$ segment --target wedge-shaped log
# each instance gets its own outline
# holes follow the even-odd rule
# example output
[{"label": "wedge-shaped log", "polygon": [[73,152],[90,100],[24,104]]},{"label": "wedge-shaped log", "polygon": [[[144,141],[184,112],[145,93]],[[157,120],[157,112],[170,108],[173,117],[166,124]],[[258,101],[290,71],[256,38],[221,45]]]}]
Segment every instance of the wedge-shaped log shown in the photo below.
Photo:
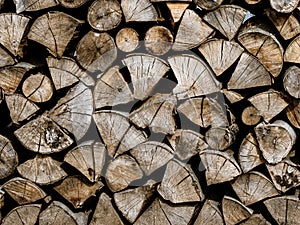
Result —
[{"label": "wedge-shaped log", "polygon": [[10,140],[5,137],[1,135],[0,136],[0,179],[6,178],[7,177],[13,173],[19,162],[17,153],[14,149],[12,145]]},{"label": "wedge-shaped log", "polygon": [[264,199],[275,196],[279,194],[278,192],[270,180],[262,174],[258,172],[249,172],[249,173],[239,176],[232,184],[233,189],[241,201],[241,202],[247,206],[258,202]]},{"label": "wedge-shaped log", "polygon": [[59,4],[57,0],[45,0],[41,1],[33,0],[14,0],[14,2],[16,6],[16,11],[18,14],[23,12],[26,11],[30,12],[32,11],[36,11],[48,8],[53,7]]},{"label": "wedge-shaped log", "polygon": [[214,225],[212,224],[224,225],[222,214],[219,209],[218,206],[218,202],[211,200],[206,200],[203,206],[202,207],[200,212],[194,224],[195,225]]},{"label": "wedge-shaped log", "polygon": [[271,225],[271,223],[266,220],[261,214],[253,214],[249,219],[244,222],[240,223],[240,225]]},{"label": "wedge-shaped log", "polygon": [[233,104],[238,102],[244,99],[244,97],[240,94],[234,91],[230,91],[230,90],[223,89],[223,91],[222,89],[223,93],[230,103]]},{"label": "wedge-shaped log", "polygon": [[296,66],[292,66],[286,70],[284,75],[283,82],[284,89],[292,96],[299,99],[300,97],[300,89],[298,84],[300,83],[300,68]]},{"label": "wedge-shaped log", "polygon": [[293,100],[288,107],[286,111],[287,116],[292,125],[296,127],[296,128],[300,128],[300,102],[297,98],[297,100]]},{"label": "wedge-shaped log", "polygon": [[7,51],[0,46],[0,67],[8,66],[9,65],[13,65],[16,61]]},{"label": "wedge-shaped log", "polygon": [[126,22],[144,22],[157,21],[158,17],[156,10],[152,4],[149,0],[121,0],[121,4],[122,10],[123,11]]},{"label": "wedge-shaped log", "polygon": [[224,0],[196,0],[195,3],[200,7],[206,10],[213,10],[217,8],[221,5]]},{"label": "wedge-shaped log", "polygon": [[286,49],[284,55],[284,61],[287,62],[296,63],[300,63],[300,35],[297,36],[297,37],[292,40]]},{"label": "wedge-shaped log", "polygon": [[177,23],[181,18],[185,11],[188,7],[190,5],[189,3],[181,2],[166,2],[166,4],[170,12],[174,23]]}]

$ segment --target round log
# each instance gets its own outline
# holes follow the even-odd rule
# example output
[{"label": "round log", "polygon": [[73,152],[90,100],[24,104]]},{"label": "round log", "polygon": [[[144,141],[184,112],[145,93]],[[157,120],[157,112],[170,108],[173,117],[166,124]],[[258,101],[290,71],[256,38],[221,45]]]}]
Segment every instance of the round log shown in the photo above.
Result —
[{"label": "round log", "polygon": [[77,8],[83,5],[89,1],[87,0],[58,0],[60,4],[61,5],[66,8]]},{"label": "round log", "polygon": [[117,33],[116,38],[116,44],[119,49],[124,52],[131,52],[138,48],[139,44],[139,34],[132,28],[123,28]]},{"label": "round log", "polygon": [[287,2],[288,1],[282,0],[270,0],[271,7],[277,11],[277,12],[282,13],[290,13],[298,6],[299,2],[299,0],[291,0]]},{"label": "round log", "polygon": [[242,118],[242,122],[247,125],[251,126],[256,125],[260,122],[261,118],[261,116],[259,112],[255,107],[251,106],[250,106],[248,107],[247,107],[243,110],[241,118]]}]

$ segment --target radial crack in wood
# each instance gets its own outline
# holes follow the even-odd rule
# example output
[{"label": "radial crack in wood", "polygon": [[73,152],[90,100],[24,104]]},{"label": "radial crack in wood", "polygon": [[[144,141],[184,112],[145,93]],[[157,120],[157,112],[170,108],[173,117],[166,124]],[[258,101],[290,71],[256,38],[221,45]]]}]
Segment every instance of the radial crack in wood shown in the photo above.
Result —
[{"label": "radial crack in wood", "polygon": [[158,17],[158,15],[155,8],[149,0],[121,0],[121,5],[126,22],[144,22],[157,21]]},{"label": "radial crack in wood", "polygon": [[298,6],[299,2],[299,0],[291,0],[287,1],[283,0],[270,0],[270,4],[272,8],[276,10],[277,12],[282,13],[290,13]]},{"label": "radial crack in wood", "polygon": [[201,209],[201,210],[194,224],[195,225],[224,225],[222,214],[219,209],[218,206],[218,202],[211,200],[207,199],[205,202]]},{"label": "radial crack in wood", "polygon": [[240,225],[271,225],[271,223],[270,223],[260,214],[253,214],[249,219],[244,222],[240,223]]},{"label": "radial crack in wood", "polygon": [[11,175],[15,170],[19,162],[17,153],[14,149],[12,145],[10,140],[5,137],[1,135],[0,136],[0,179],[6,178],[7,177]]},{"label": "radial crack in wood", "polygon": [[5,49],[0,46],[0,67],[2,67],[12,65],[16,63],[16,61]]},{"label": "radial crack in wood", "polygon": [[300,63],[300,35],[297,36],[297,37],[293,39],[287,47],[284,54],[284,61],[287,62],[296,63]]},{"label": "radial crack in wood", "polygon": [[16,11],[18,14],[23,12],[26,11],[30,11],[28,12],[35,11],[36,11],[48,8],[53,7],[57,5],[59,5],[58,4],[57,0],[45,0],[41,1],[37,0],[13,0],[16,6]]},{"label": "radial crack in wood", "polygon": [[126,27],[125,27],[118,32],[116,36],[116,44],[119,49],[124,52],[131,52],[138,48],[139,46],[139,35],[137,31],[132,28]]}]

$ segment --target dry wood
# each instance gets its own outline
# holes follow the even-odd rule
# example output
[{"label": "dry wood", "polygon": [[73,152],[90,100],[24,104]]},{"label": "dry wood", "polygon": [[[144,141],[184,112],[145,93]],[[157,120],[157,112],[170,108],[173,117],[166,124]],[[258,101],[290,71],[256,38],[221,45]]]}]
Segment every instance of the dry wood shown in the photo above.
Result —
[{"label": "dry wood", "polygon": [[232,184],[233,189],[241,201],[241,202],[247,206],[255,203],[267,198],[275,196],[279,194],[278,192],[270,180],[262,174],[258,172],[249,172],[238,177]]},{"label": "dry wood", "polygon": [[224,89],[222,91],[225,96],[231,104],[237,103],[238,102],[244,99],[244,97],[240,94],[234,91],[231,91]]},{"label": "dry wood", "polygon": [[154,7],[150,1],[148,0],[121,0],[121,5],[122,9],[126,22],[144,22],[157,21],[158,17],[158,15]]},{"label": "dry wood", "polygon": [[65,178],[62,182],[54,187],[55,192],[56,191],[62,196],[76,208],[81,208],[84,204],[86,200],[92,196],[95,196],[96,192],[102,189],[103,185],[103,183],[99,181],[93,184],[87,184],[82,181],[79,176],[72,176]]},{"label": "dry wood", "polygon": [[253,214],[249,219],[244,222],[240,223],[240,225],[271,225],[271,223],[270,223],[260,214]]},{"label": "dry wood", "polygon": [[122,214],[130,223],[134,223],[141,213],[145,210],[148,205],[151,198],[154,194],[156,186],[155,187],[155,182],[150,180],[145,185],[132,189],[125,190],[114,194],[114,200],[118,209]]},{"label": "dry wood", "polygon": [[27,37],[32,40],[39,43],[47,48],[52,55],[56,57],[62,57],[65,51],[67,46],[72,39],[75,35],[78,28],[83,22],[69,15],[62,12],[54,11],[43,15],[37,18],[32,25],[29,33]]},{"label": "dry wood", "polygon": [[299,0],[291,0],[287,2],[288,1],[282,0],[270,0],[270,4],[272,8],[276,10],[277,12],[282,13],[290,13],[298,6],[299,2]]},{"label": "dry wood", "polygon": [[4,204],[5,197],[5,193],[2,189],[2,187],[0,187],[0,223],[1,223],[3,218],[2,215],[2,209],[4,208],[5,202]]},{"label": "dry wood", "polygon": [[275,77],[279,75],[282,69],[283,65],[283,56],[284,50],[280,43],[275,36],[271,33],[258,27],[253,26],[249,26],[249,27],[240,32],[238,36],[238,40],[252,55],[256,56],[265,68]]},{"label": "dry wood", "polygon": [[292,125],[296,127],[296,128],[300,128],[300,101],[298,100],[293,100],[289,106],[286,111],[287,116]]},{"label": "dry wood", "polygon": [[210,12],[203,17],[203,19],[220,32],[226,37],[230,40],[232,40],[235,36],[239,29],[246,15],[246,10],[238,6],[234,5],[222,5],[217,9],[211,12]]},{"label": "dry wood", "polygon": [[6,178],[7,177],[13,173],[19,162],[17,153],[14,149],[12,145],[10,140],[5,137],[1,135],[0,136],[0,179]]},{"label": "dry wood", "polygon": [[116,44],[119,49],[124,52],[131,52],[138,48],[139,44],[139,35],[136,30],[132,29],[134,28],[129,28],[127,27],[122,29],[117,33],[116,38]]},{"label": "dry wood", "polygon": [[245,0],[246,3],[250,5],[254,5],[259,3],[263,0]]},{"label": "dry wood", "polygon": [[247,125],[251,126],[256,125],[260,122],[261,118],[261,117],[260,113],[258,109],[252,106],[248,106],[243,110],[241,118],[242,118],[242,122]]},{"label": "dry wood", "polygon": [[120,218],[118,214],[115,210],[111,202],[111,198],[105,193],[102,193],[99,198],[94,214],[90,223],[90,225],[103,225],[107,224],[122,225],[124,224]]},{"label": "dry wood", "polygon": [[99,31],[105,31],[110,30],[117,27],[120,23],[122,19],[122,12],[121,7],[118,1],[116,0],[95,0],[89,8],[87,16],[87,19],[91,27]]},{"label": "dry wood", "polygon": [[175,120],[173,116],[175,107],[177,102],[175,96],[167,94],[160,94],[158,93],[150,98],[139,108],[130,113],[129,117],[130,121],[139,127],[144,128],[148,127],[152,128],[153,132],[157,133],[162,132],[160,133],[173,134],[175,131],[176,125]]},{"label": "dry wood", "polygon": [[77,8],[83,5],[87,2],[89,1],[87,0],[58,0],[60,4],[61,5],[66,8]]},{"label": "dry wood", "polygon": [[168,164],[161,183],[158,188],[159,194],[166,200],[176,204],[176,203],[197,202],[202,201],[205,197],[203,193],[199,182],[196,176],[193,171],[189,166],[190,165],[185,165],[179,162],[174,161],[170,161]]},{"label": "dry wood", "polygon": [[139,130],[132,125],[130,123],[127,116],[119,112],[115,111],[108,111],[105,110],[94,113],[93,117],[96,124],[101,137],[102,138],[107,149],[109,155],[113,157],[121,154],[133,148],[139,144],[144,142],[147,138],[146,134],[143,131]]},{"label": "dry wood", "polygon": [[17,207],[10,211],[7,215],[3,220],[1,224],[2,225],[13,225],[11,224],[20,225],[35,225],[37,222],[39,214],[41,210],[41,205],[36,204],[32,204],[30,205],[26,205]]},{"label": "dry wood", "polygon": [[202,162],[203,163],[206,170],[205,173],[207,184],[208,185],[216,184],[226,182],[232,180],[236,177],[242,174],[242,171],[240,167],[236,161],[233,156],[226,152],[222,152],[217,150],[211,150],[207,149],[200,152],[201,163]]},{"label": "dry wood", "polygon": [[226,225],[233,225],[237,224],[242,221],[247,219],[252,215],[253,211],[252,209],[248,208],[245,206],[240,202],[233,198],[225,195],[222,201],[222,208],[224,219]]},{"label": "dry wood", "polygon": [[108,165],[105,176],[106,182],[111,191],[115,192],[120,191],[124,189],[130,185],[130,183],[143,177],[143,172],[135,160],[135,159],[128,155],[124,154],[120,156],[119,156],[115,159],[111,161]]},{"label": "dry wood", "polygon": [[2,187],[6,193],[10,195],[12,199],[13,199],[20,205],[32,203],[37,201],[46,197],[46,193],[39,187],[34,183],[28,180],[22,178],[16,177],[14,177],[2,185]]},{"label": "dry wood", "polygon": [[171,13],[173,21],[173,22],[177,23],[181,18],[187,8],[190,4],[189,3],[181,2],[166,2],[166,4],[168,8]]},{"label": "dry wood", "polygon": [[172,48],[176,51],[180,51],[194,48],[198,46],[205,41],[213,34],[214,30],[203,21],[201,17],[194,12],[193,10],[187,9],[184,13],[177,32],[174,44]]},{"label": "dry wood", "polygon": [[270,75],[266,69],[258,60],[258,59],[251,55],[247,53],[243,53],[233,74],[227,85],[229,90],[234,89],[245,89],[254,87],[269,86],[273,83],[272,79]]},{"label": "dry wood", "polygon": [[222,214],[219,209],[218,206],[218,202],[211,200],[207,199],[209,200],[206,200],[194,224],[195,225],[224,225],[224,220],[223,222]]},{"label": "dry wood", "polygon": [[206,42],[200,45],[198,49],[204,57],[214,72],[217,76],[221,75],[224,72],[231,66],[235,63],[236,60],[240,57],[244,50],[239,44],[221,39],[211,39]]},{"label": "dry wood", "polygon": [[179,99],[195,97],[203,95],[206,95],[220,91],[221,85],[213,73],[205,62],[199,58],[193,55],[184,54],[184,55],[173,56],[168,58],[169,63],[173,71],[178,82],[177,86],[173,90],[173,94],[177,95]]},{"label": "dry wood", "polygon": [[208,146],[206,142],[205,141],[205,137],[200,134],[191,130],[177,129],[173,135],[167,137],[169,142],[174,150],[175,150],[176,155],[178,156],[180,160],[188,160],[193,156],[204,150],[208,148]]},{"label": "dry wood", "polygon": [[17,168],[18,171],[21,176],[37,184],[42,185],[49,185],[61,180],[67,176],[66,172],[60,167],[61,163],[53,159],[49,156],[46,156],[38,155],[33,159],[31,159],[19,165]]},{"label": "dry wood", "polygon": [[41,1],[31,0],[13,0],[16,6],[16,11],[18,14],[23,12],[26,11],[36,11],[48,8],[53,7],[57,5],[59,5],[58,4],[57,0],[45,0]]},{"label": "dry wood", "polygon": [[283,81],[284,89],[292,96],[296,98],[300,98],[300,90],[299,86],[300,82],[300,68],[296,66],[292,66],[286,70],[284,76]]},{"label": "dry wood", "polygon": [[130,73],[131,79],[132,84],[134,89],[134,96],[136,99],[143,100],[148,97],[149,97],[155,87],[160,80],[167,72],[170,69],[166,62],[159,58],[150,55],[142,54],[135,54],[127,56],[123,61],[123,64],[127,67]]},{"label": "dry wood", "polygon": [[114,62],[117,57],[117,49],[114,42],[113,38],[107,33],[97,33],[93,31],[90,31],[80,40],[77,46],[76,51],[77,60],[80,65],[84,68],[90,72],[104,71]]},{"label": "dry wood", "polygon": [[7,51],[0,46],[0,67],[8,66],[9,65],[13,65],[16,61]]},{"label": "dry wood", "polygon": [[87,178],[92,182],[96,182],[99,181],[102,174],[102,171],[105,164],[106,154],[106,149],[104,145],[102,143],[98,142],[91,141],[87,141],[83,143],[82,143],[67,153],[64,158],[64,161],[76,168],[78,170]]},{"label": "dry wood", "polygon": [[284,55],[284,61],[287,62],[296,63],[300,63],[300,35],[297,36],[297,37],[292,40],[286,49]]},{"label": "dry wood", "polygon": [[206,10],[213,10],[217,8],[221,5],[224,0],[195,0],[195,3],[200,7]]},{"label": "dry wood", "polygon": [[272,216],[276,221],[279,224],[284,224],[289,225],[287,224],[299,225],[300,223],[298,216],[299,215],[300,207],[300,199],[294,196],[281,196],[264,201],[264,203],[268,210]]},{"label": "dry wood", "polygon": [[263,156],[267,161],[267,162],[271,164],[275,164],[279,162],[288,155],[292,148],[296,140],[296,134],[292,127],[286,122],[281,120],[278,120],[271,124],[261,123],[255,127],[255,131],[259,146]]},{"label": "dry wood", "polygon": [[167,145],[159,142],[152,141],[148,141],[138,145],[130,151],[130,153],[135,159],[141,168],[147,176],[151,174],[158,169],[162,167],[166,164],[174,157],[174,153],[172,149]]},{"label": "dry wood", "polygon": [[260,154],[260,151],[259,146],[257,141],[252,133],[249,133],[243,140],[240,146],[238,156],[238,161],[244,173],[248,172],[257,166],[262,164],[264,162]]}]

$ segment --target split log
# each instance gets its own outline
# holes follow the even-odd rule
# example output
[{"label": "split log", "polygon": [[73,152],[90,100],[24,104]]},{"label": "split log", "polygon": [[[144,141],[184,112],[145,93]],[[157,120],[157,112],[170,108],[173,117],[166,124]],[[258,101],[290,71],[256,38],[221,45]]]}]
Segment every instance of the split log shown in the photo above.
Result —
[{"label": "split log", "polygon": [[56,191],[64,198],[74,206],[74,208],[79,208],[83,207],[84,204],[87,199],[95,195],[97,191],[101,190],[103,186],[104,186],[102,182],[99,181],[93,184],[87,184],[82,181],[78,176],[72,176],[65,178],[62,182],[54,187],[55,192]]},{"label": "split log", "polygon": [[19,162],[17,153],[14,149],[12,145],[10,140],[5,137],[1,135],[0,136],[0,179],[6,178],[7,177],[11,175],[15,170]]},{"label": "split log", "polygon": [[155,8],[149,0],[133,0],[135,1],[129,0],[121,0],[121,5],[122,9],[126,22],[144,22],[157,21],[158,17],[158,15]]},{"label": "split log", "polygon": [[208,148],[208,146],[206,142],[205,141],[205,137],[200,134],[191,130],[177,129],[173,135],[167,137],[169,142],[174,150],[179,159],[185,161],[183,160],[188,160],[193,156]]},{"label": "split log", "polygon": [[20,225],[34,225],[37,223],[38,217],[40,213],[41,209],[41,205],[36,204],[32,204],[30,205],[26,205],[17,207],[10,211],[7,215],[3,220],[1,224],[4,225],[13,225],[11,224]]},{"label": "split log", "polygon": [[255,127],[255,131],[259,146],[263,156],[267,161],[267,162],[271,164],[275,164],[279,162],[288,155],[292,148],[296,140],[296,134],[292,127],[286,122],[281,120],[278,120],[271,124],[261,123]]},{"label": "split log", "polygon": [[165,54],[171,49],[173,41],[173,36],[170,30],[165,27],[161,26],[153,26],[146,32],[144,42],[146,50],[150,53],[156,55],[163,55]]},{"label": "split log", "polygon": [[222,201],[222,209],[224,217],[225,223],[227,225],[234,225],[239,223],[247,219],[252,215],[253,211],[253,210],[245,206],[240,202],[235,199],[225,195]]},{"label": "split log", "polygon": [[207,149],[209,150],[204,150],[200,152],[200,155],[201,161],[206,169],[205,174],[207,185],[209,185],[221,183],[233,180],[236,177],[242,174],[242,171],[240,167],[236,161],[233,156],[226,152],[222,152],[217,150],[211,150]]},{"label": "split log", "polygon": [[83,22],[69,15],[62,12],[55,11],[53,12],[49,12],[37,18],[31,26],[30,31],[28,35],[28,39],[32,40],[46,47],[51,54],[56,57],[62,57],[65,51],[67,46],[72,39],[75,35],[78,28]]},{"label": "split log", "polygon": [[97,33],[93,31],[90,31],[80,40],[77,46],[76,51],[76,55],[78,63],[89,72],[104,71],[114,62],[117,57],[117,49],[114,42],[113,38],[106,32],[102,33]]},{"label": "split log", "polygon": [[279,92],[271,89],[267,91],[259,93],[253,96],[248,99],[254,107],[258,110],[260,115],[263,117],[266,122],[268,122],[276,116],[288,106],[288,103],[284,100],[283,95]]},{"label": "split log", "polygon": [[299,225],[300,223],[298,216],[300,209],[300,201],[297,197],[291,196],[280,196],[282,197],[278,197],[266,200],[264,203],[268,210],[272,216],[276,221],[279,224],[286,224],[286,225],[290,224]]},{"label": "split log", "polygon": [[147,141],[138,145],[130,151],[130,153],[135,159],[144,173],[148,176],[158,169],[162,167],[166,164],[174,157],[174,153],[172,149],[167,145],[159,142],[151,141]]},{"label": "split log", "polygon": [[2,208],[3,210],[5,203],[4,205],[5,197],[5,193],[2,189],[2,186],[0,189],[0,223],[1,223],[3,218],[2,215]]},{"label": "split log", "polygon": [[121,7],[118,1],[116,0],[95,0],[89,8],[87,16],[87,19],[91,27],[99,31],[107,31],[116,28],[120,23],[122,19],[122,12]]},{"label": "split log", "polygon": [[4,49],[1,46],[0,48],[0,67],[2,67],[11,65],[15,64],[16,60]]},{"label": "split log", "polygon": [[231,41],[234,38],[243,22],[247,11],[241,7],[234,5],[223,5],[213,11],[206,14],[203,18],[206,22],[208,22],[211,26],[215,28]]},{"label": "split log", "polygon": [[22,95],[20,94],[14,94],[10,95],[6,95],[5,98],[6,103],[8,108],[10,112],[10,116],[12,120],[13,123],[18,124],[19,124],[24,121],[27,120],[40,110],[39,107],[29,100]]},{"label": "split log", "polygon": [[203,193],[199,182],[196,176],[193,171],[189,166],[190,165],[185,165],[179,162],[174,161],[170,161],[168,164],[161,183],[158,187],[158,191],[161,196],[166,200],[176,204],[176,203],[180,203],[195,202],[203,201],[205,197]]},{"label": "split log", "polygon": [[291,0],[288,2],[287,2],[283,0],[270,0],[270,4],[272,8],[276,10],[277,12],[282,13],[290,13],[298,6],[299,2],[299,0]]},{"label": "split log", "polygon": [[36,11],[48,8],[53,7],[59,4],[58,3],[56,0],[45,0],[41,2],[40,1],[32,0],[13,0],[16,6],[16,11],[18,14],[21,13],[25,11],[30,11],[28,12],[35,11]]},{"label": "split log", "polygon": [[284,61],[287,62],[296,63],[300,63],[300,35],[297,36],[297,37],[292,40],[286,49],[284,55]]},{"label": "split log", "polygon": [[246,173],[250,171],[257,166],[262,164],[264,162],[260,154],[260,151],[258,143],[252,133],[249,133],[243,140],[240,146],[238,156],[238,161],[244,173]]},{"label": "split log", "polygon": [[87,0],[58,0],[60,4],[61,5],[66,8],[77,8],[83,5],[89,1]]},{"label": "split log", "polygon": [[239,44],[221,39],[211,39],[206,42],[200,45],[198,49],[200,52],[204,57],[216,75],[218,76],[225,72],[228,68],[232,66],[241,55],[242,54],[244,50]]},{"label": "split log", "polygon": [[284,75],[283,82],[284,89],[292,96],[296,98],[300,98],[300,90],[299,86],[300,80],[300,68],[296,66],[292,66],[286,70]]},{"label": "split log", "polygon": [[184,13],[179,26],[172,49],[176,51],[180,51],[194,48],[198,46],[205,41],[213,34],[214,30],[203,21],[201,17],[194,12],[193,10],[187,9]]},{"label": "split log", "polygon": [[93,141],[91,140],[92,141],[87,141],[79,145],[67,153],[64,158],[64,161],[76,168],[78,170],[87,178],[92,182],[95,182],[100,181],[100,176],[101,178],[103,168],[105,164],[106,154],[106,149],[104,145],[102,143]]},{"label": "split log", "polygon": [[207,199],[209,200],[206,200],[194,224],[195,225],[217,225],[224,225],[222,214],[219,209],[218,206],[218,202],[211,200]]},{"label": "split log", "polygon": [[300,127],[300,101],[298,100],[293,100],[289,106],[288,107],[286,111],[287,116],[292,125],[299,129]]},{"label": "split log", "polygon": [[246,3],[250,5],[254,5],[259,3],[263,0],[245,0]]},{"label": "split log", "polygon": [[234,91],[231,91],[224,89],[222,91],[225,96],[231,104],[237,103],[238,102],[244,99],[244,97],[240,94]]},{"label": "split log", "polygon": [[143,172],[135,160],[135,159],[128,155],[122,154],[124,155],[119,156],[115,159],[111,161],[108,165],[105,176],[106,182],[111,191],[116,192],[120,191],[124,189],[130,185],[130,183],[143,177]]},{"label": "split log", "polygon": [[279,194],[279,193],[276,189],[271,181],[266,177],[262,174],[258,172],[251,172],[247,173],[240,176],[232,183],[232,187],[235,192],[241,201],[241,202],[247,206],[258,202],[267,198],[275,196]]},{"label": "split log", "polygon": [[221,83],[216,79],[213,73],[205,62],[199,58],[192,55],[187,55],[181,55],[169,57],[168,60],[178,82],[177,86],[173,90],[173,94],[177,95],[179,99],[195,97],[203,95],[206,95],[220,91],[221,87]]},{"label": "split log", "polygon": [[160,94],[158,93],[151,97],[139,108],[130,113],[129,120],[139,127],[144,128],[148,127],[152,128],[153,132],[157,133],[162,132],[160,133],[173,134],[175,131],[176,125],[174,117],[174,110],[177,102],[175,96],[167,94]]},{"label": "split log", "polygon": [[139,216],[147,207],[151,198],[154,195],[156,186],[155,187],[155,182],[150,180],[145,185],[132,189],[125,190],[114,194],[114,200],[118,209],[122,214],[129,222],[133,224]]},{"label": "split log", "polygon": [[240,223],[240,225],[271,225],[271,223],[270,223],[260,214],[253,214],[249,219],[244,222]]},{"label": "split log", "polygon": [[39,187],[34,183],[28,180],[22,178],[16,177],[14,177],[2,185],[2,187],[6,193],[10,195],[11,198],[15,200],[18,204],[22,205],[26,204],[33,203],[46,197],[46,193]]},{"label": "split log", "polygon": [[[241,118],[243,123],[249,126],[257,125],[260,121],[261,120],[261,116],[259,110],[256,108],[252,106],[248,106],[243,110]],[[261,102],[260,103],[261,105]]]},{"label": "split log", "polygon": [[207,10],[213,10],[217,8],[221,5],[224,0],[196,0],[195,2],[199,7],[204,9]]},{"label": "split log", "polygon": [[124,52],[131,52],[137,49],[139,45],[139,34],[132,28],[123,28],[117,33],[116,38],[116,44],[119,49]]},{"label": "split log", "polygon": [[47,185],[55,183],[61,180],[67,176],[66,172],[60,167],[61,163],[53,159],[49,156],[44,156],[38,155],[33,159],[31,159],[21,164],[17,167],[17,169],[19,173],[22,177],[27,179],[37,184],[42,185]]},{"label": "split log", "polygon": [[139,144],[144,142],[147,138],[146,133],[136,128],[132,125],[130,123],[127,116],[119,112],[115,111],[108,111],[105,110],[94,113],[93,117],[96,124],[101,137],[102,138],[110,156],[115,157],[133,148]]},{"label": "split log", "polygon": [[166,2],[166,4],[172,16],[173,22],[176,23],[180,20],[185,11],[188,7],[190,5],[189,3],[181,2]]},{"label": "split log", "polygon": [[123,61],[123,64],[127,67],[130,73],[131,79],[132,84],[134,89],[134,97],[139,100],[143,100],[148,97],[149,97],[155,87],[160,80],[170,69],[166,62],[156,57],[150,55],[142,54],[136,54],[127,56]]},{"label": "split log", "polygon": [[118,66],[115,66],[110,68],[98,79],[93,93],[95,108],[97,109],[102,108],[108,106],[113,106],[121,104],[125,104],[129,102],[134,100],[130,89],[127,83],[120,72]]}]

